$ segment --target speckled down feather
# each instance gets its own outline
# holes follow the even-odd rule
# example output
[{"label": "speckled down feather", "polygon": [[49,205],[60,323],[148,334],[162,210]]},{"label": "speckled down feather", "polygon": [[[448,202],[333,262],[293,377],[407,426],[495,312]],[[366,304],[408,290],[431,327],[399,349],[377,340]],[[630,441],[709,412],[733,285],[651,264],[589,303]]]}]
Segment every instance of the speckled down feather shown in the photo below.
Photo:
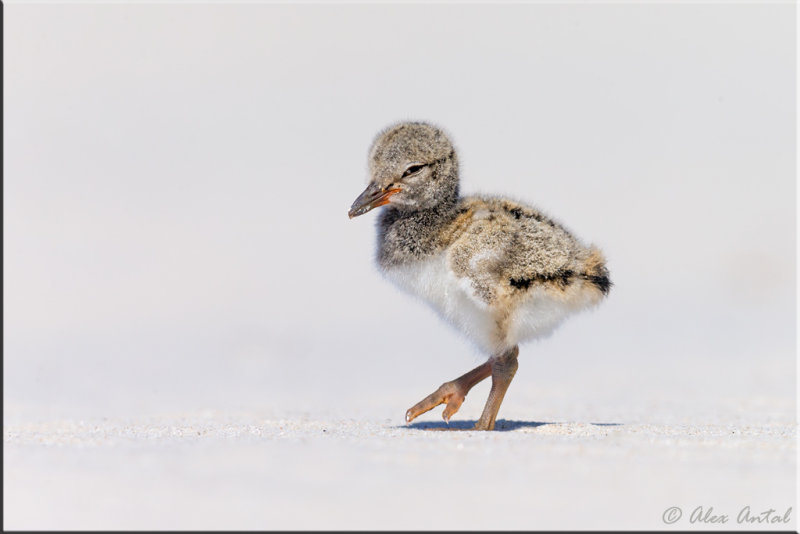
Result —
[{"label": "speckled down feather", "polygon": [[370,149],[369,159],[372,182],[381,189],[399,188],[400,192],[393,196],[378,220],[378,264],[387,277],[404,289],[428,302],[447,320],[465,333],[484,350],[495,353],[507,350],[525,340],[549,334],[562,320],[575,311],[597,304],[609,291],[611,284],[603,255],[598,248],[586,246],[561,225],[532,207],[505,198],[481,196],[459,197],[458,158],[452,143],[440,129],[425,123],[400,123],[381,132]]}]

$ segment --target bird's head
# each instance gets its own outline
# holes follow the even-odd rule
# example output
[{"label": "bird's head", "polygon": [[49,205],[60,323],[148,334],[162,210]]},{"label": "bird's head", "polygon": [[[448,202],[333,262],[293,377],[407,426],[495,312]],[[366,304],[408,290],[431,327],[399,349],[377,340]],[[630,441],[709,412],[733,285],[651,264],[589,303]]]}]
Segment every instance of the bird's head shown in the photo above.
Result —
[{"label": "bird's head", "polygon": [[350,218],[361,215],[377,207],[389,204],[403,210],[412,211],[435,208],[440,205],[455,202],[458,197],[458,163],[454,147],[443,131],[429,124],[420,122],[404,122],[392,126],[379,133],[369,150],[369,162],[370,180],[367,188],[354,202],[349,212]]}]

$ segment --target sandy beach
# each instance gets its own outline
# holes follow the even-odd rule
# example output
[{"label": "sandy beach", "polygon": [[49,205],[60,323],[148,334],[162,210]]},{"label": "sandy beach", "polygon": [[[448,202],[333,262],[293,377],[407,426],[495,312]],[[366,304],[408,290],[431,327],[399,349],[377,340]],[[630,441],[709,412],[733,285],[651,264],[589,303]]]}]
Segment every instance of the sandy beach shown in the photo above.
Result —
[{"label": "sandy beach", "polygon": [[[5,529],[202,529],[373,529],[504,529],[669,528],[664,513],[678,505],[684,514],[672,527],[708,527],[713,525],[689,522],[690,514],[699,506],[730,519],[718,526],[753,529],[753,524],[737,522],[745,505],[760,513],[772,509],[780,516],[793,507],[795,434],[793,425],[664,425],[501,421],[499,432],[438,431],[445,423],[422,423],[408,428],[380,420],[316,419],[306,415],[282,418],[254,413],[208,412],[191,415],[96,421],[68,421],[5,428]],[[789,511],[790,522],[756,526],[795,530],[795,514]]]},{"label": "sandy beach", "polygon": [[[21,407],[7,407],[4,434],[5,527],[10,529],[115,528],[326,529],[333,528],[434,529],[754,528],[737,520],[743,508],[783,515],[790,506],[789,523],[757,524],[759,528],[794,529],[796,433],[791,398],[760,395],[737,399],[685,385],[687,395],[667,399],[666,392],[630,385],[625,396],[615,392],[617,384],[609,376],[605,385],[591,384],[599,369],[589,367],[582,375],[553,365],[543,366],[554,382],[522,373],[509,394],[496,432],[468,431],[479,414],[488,384],[477,387],[449,426],[440,420],[438,409],[409,426],[402,422],[407,390],[424,387],[424,379],[399,371],[395,385],[384,391],[353,378],[339,377],[336,388],[311,380],[306,411],[286,408],[293,393],[273,388],[268,396],[275,409],[204,409],[121,416],[75,418],[38,415]],[[689,522],[698,507],[729,519],[725,523]],[[665,512],[679,506],[683,516],[673,523],[665,523]]]}]

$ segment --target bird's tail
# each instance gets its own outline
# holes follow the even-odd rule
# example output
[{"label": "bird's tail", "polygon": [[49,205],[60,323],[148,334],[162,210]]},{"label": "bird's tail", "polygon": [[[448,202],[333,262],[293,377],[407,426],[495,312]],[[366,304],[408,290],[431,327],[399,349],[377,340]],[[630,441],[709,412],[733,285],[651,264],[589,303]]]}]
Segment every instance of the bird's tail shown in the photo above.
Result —
[{"label": "bird's tail", "polygon": [[582,277],[597,287],[604,295],[608,294],[612,285],[610,278],[610,274],[606,266],[606,261],[601,251],[595,247],[591,247],[588,257],[585,262],[585,268]]}]

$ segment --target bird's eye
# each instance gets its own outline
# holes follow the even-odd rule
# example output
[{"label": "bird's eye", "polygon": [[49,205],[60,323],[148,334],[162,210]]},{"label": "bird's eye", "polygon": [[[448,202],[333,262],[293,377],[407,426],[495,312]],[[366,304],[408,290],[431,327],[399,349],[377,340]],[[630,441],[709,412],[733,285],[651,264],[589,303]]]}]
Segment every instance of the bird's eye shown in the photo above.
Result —
[{"label": "bird's eye", "polygon": [[402,177],[406,177],[416,173],[422,169],[426,165],[418,164],[416,165],[412,165],[407,168],[404,172],[402,176]]}]

